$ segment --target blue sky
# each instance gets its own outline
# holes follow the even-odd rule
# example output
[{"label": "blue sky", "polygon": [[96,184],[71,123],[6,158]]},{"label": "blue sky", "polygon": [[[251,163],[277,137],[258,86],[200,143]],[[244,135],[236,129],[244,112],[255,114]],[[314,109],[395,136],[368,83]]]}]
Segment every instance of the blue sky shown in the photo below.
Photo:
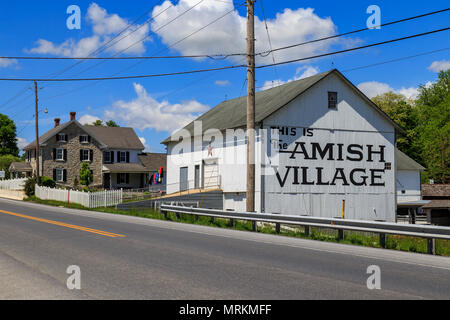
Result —
[{"label": "blue sky", "polygon": [[[77,119],[86,121],[97,118],[104,120],[113,119],[121,125],[134,127],[139,137],[143,138],[149,151],[164,152],[165,148],[159,143],[173,130],[224,100],[247,94],[244,85],[246,73],[244,69],[162,78],[81,83],[40,83],[40,109],[48,108],[48,114],[40,114],[40,133],[53,127],[53,118],[60,117],[63,123],[68,120],[70,111],[77,111]],[[76,1],[49,0],[45,1],[1,1],[0,8],[0,51],[2,56],[86,56],[160,1]],[[152,10],[138,25],[153,15],[154,20],[125,37],[121,41],[98,55],[102,56],[175,55],[245,52],[245,6],[233,6],[229,0],[205,0],[196,7],[172,23],[168,22],[201,0],[164,1]],[[273,48],[365,27],[368,16],[365,9],[374,4],[380,6],[382,23],[445,8],[449,1],[344,1],[319,1],[294,0],[274,1],[263,1]],[[342,71],[362,66],[449,47],[450,30],[437,34],[349,53],[261,70],[257,72],[257,86],[266,88],[337,67]],[[406,60],[344,73],[354,83],[370,96],[392,90],[413,98],[418,86],[437,80],[437,71],[450,65],[450,49]],[[450,11],[413,21],[364,32],[332,41],[324,41],[317,45],[282,51],[274,56],[276,62],[362,45],[447,27],[450,16]],[[136,66],[136,61],[109,61],[98,65],[96,61],[82,62],[59,77],[88,77],[109,76],[121,71],[120,75],[152,74],[226,66],[243,63],[241,58],[216,61],[208,59],[160,60],[145,61]],[[0,87],[0,112],[8,115],[16,122],[21,145],[34,139],[34,97],[31,83],[1,82]],[[42,78],[71,66],[73,61],[0,61],[1,77]],[[257,49],[265,50],[269,48],[261,11],[261,1],[257,1],[256,8],[257,19],[256,24]],[[68,6],[75,4],[81,8],[82,21],[81,30],[69,30],[66,25]],[[176,42],[229,11],[232,12],[207,28],[167,49]],[[257,63],[272,63],[272,55]],[[136,45],[120,53],[131,44]]]}]

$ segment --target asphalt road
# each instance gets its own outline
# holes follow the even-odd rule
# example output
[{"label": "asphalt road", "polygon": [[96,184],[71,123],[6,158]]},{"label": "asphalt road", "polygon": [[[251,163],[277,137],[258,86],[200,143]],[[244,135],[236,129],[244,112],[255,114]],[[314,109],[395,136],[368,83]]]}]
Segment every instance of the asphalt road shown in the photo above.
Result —
[{"label": "asphalt road", "polygon": [[[450,258],[440,257],[306,240],[169,222],[44,206],[35,204],[0,199],[0,299],[450,299]],[[366,284],[368,276],[367,269],[369,265],[378,265],[381,271],[381,290],[369,290]],[[70,265],[79,266],[81,271],[81,290],[69,290],[66,285],[69,275],[65,272]]]}]

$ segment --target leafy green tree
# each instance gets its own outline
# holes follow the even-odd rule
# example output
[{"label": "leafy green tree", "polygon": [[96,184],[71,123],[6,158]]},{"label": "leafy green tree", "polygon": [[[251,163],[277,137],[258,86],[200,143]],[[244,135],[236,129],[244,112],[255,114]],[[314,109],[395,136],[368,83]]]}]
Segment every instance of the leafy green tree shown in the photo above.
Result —
[{"label": "leafy green tree", "polygon": [[110,120],[106,122],[106,126],[111,127],[119,127],[119,126],[115,121],[111,120]]},{"label": "leafy green tree", "polygon": [[407,100],[403,95],[392,92],[388,92],[371,99],[376,104],[392,119],[401,127],[405,130],[405,133],[401,134],[397,137],[397,145],[400,150],[415,160],[423,164],[423,161],[420,147],[414,143],[418,137],[417,129],[418,121],[418,113],[414,101]]},{"label": "leafy green tree", "polygon": [[419,96],[417,100],[418,114],[418,131],[419,136],[416,143],[421,146],[422,156],[427,168],[425,175],[425,179],[432,179],[437,183],[450,183],[450,172],[449,168],[450,156],[450,68],[449,70],[440,72],[438,80],[430,86],[421,86]]},{"label": "leafy green tree", "polygon": [[6,115],[0,114],[0,155],[8,155],[19,156],[19,150],[17,144],[16,130],[16,126],[12,120]]},{"label": "leafy green tree", "polygon": [[101,120],[97,120],[91,124],[98,127],[100,126],[103,126],[103,121]]},{"label": "leafy green tree", "polygon": [[21,159],[12,155],[4,155],[0,156],[0,170],[5,170],[5,173],[6,179],[10,179],[11,178],[10,175],[9,168],[12,162],[21,162]]},{"label": "leafy green tree", "polygon": [[93,181],[93,176],[92,172],[89,167],[89,164],[85,162],[84,162],[81,167],[80,172],[80,183],[85,186],[89,186]]}]

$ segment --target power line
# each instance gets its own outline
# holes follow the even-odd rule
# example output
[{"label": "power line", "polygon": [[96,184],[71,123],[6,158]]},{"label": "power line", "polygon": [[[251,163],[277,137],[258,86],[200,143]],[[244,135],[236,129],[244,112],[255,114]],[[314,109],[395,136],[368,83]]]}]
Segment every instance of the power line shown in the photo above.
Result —
[{"label": "power line", "polygon": [[272,66],[288,64],[296,62],[328,56],[349,52],[358,50],[372,47],[386,44],[400,41],[432,34],[449,30],[450,26],[446,28],[444,28],[427,32],[399,38],[385,41],[358,47],[327,53],[308,57],[296,59],[280,62],[275,64],[271,64],[259,66],[256,68],[261,68],[272,67]]},{"label": "power line", "polygon": [[450,50],[450,46],[446,48],[440,49],[426,52],[414,55],[398,58],[380,62],[363,66],[353,68],[344,70],[341,71],[343,72],[349,72],[367,68],[382,65],[400,61],[406,60],[417,57],[431,54],[443,51]]},{"label": "power line", "polygon": [[[145,15],[148,12],[152,10],[159,4],[163,1],[159,0],[159,1],[137,19],[134,22],[130,23],[116,35],[109,41],[107,43],[103,44],[95,50],[88,54],[88,57],[101,52],[105,50],[107,45],[112,41],[118,38],[121,34],[127,30],[138,21],[139,21],[141,17]],[[56,73],[56,75],[59,75],[68,71],[72,69],[76,66],[84,62],[83,60],[79,61],[72,65],[66,68],[61,71]],[[114,43],[116,44],[122,40],[130,35],[132,33],[130,33],[116,42]],[[170,6],[166,9],[170,8]]]},{"label": "power line", "polygon": [[[108,77],[86,78],[76,78],[56,79],[16,78],[0,78],[0,81],[28,81],[51,82],[87,81],[98,81],[113,80],[134,79],[160,77],[189,74],[193,74],[197,73],[232,69],[246,67],[246,65],[236,65],[224,67],[194,70],[190,70],[177,72],[145,75],[137,75],[117,77]],[[328,53],[307,57],[280,62],[273,64],[258,66],[255,68],[264,68],[287,64],[312,59],[328,56],[349,52],[391,43],[428,35],[449,30],[450,27],[447,27],[418,34],[385,41],[348,49]]]},{"label": "power line", "polygon": [[[172,23],[192,10],[206,0],[201,0],[195,4],[174,18],[168,22],[158,28],[154,31],[150,31],[150,33],[138,41],[135,42],[129,46],[114,55],[113,56],[113,57],[117,57],[117,56],[145,40],[152,34],[154,34],[163,28]],[[84,70],[77,74],[78,75],[85,72],[90,70],[104,63],[106,61],[102,61]],[[158,15],[163,13],[164,11],[168,9],[167,7],[166,9],[158,14]],[[152,18],[153,20],[156,16]]]},{"label": "power line", "polygon": [[[86,57],[37,57],[15,56],[0,56],[0,59],[31,60],[131,60],[168,59],[191,58],[210,58],[212,59],[216,57],[224,59],[233,56],[245,56],[247,53],[215,54],[188,55],[166,56],[145,56],[123,57],[117,57],[117,55],[122,53],[137,44],[143,41],[151,35],[148,35],[112,57],[91,57],[91,55],[101,52],[110,47],[104,47],[128,29],[140,19],[139,17],[113,38]],[[340,37],[347,35],[369,30],[379,27],[387,26],[420,18],[436,14],[445,12],[450,10],[450,8],[440,10],[402,19],[390,22],[373,27],[355,30],[340,34],[308,41],[283,47],[272,49],[258,53],[255,55],[266,56],[274,52],[313,43]],[[143,26],[174,5],[171,5],[158,14],[154,17],[149,19],[132,32],[133,33]],[[184,12],[168,23],[169,24],[192,9],[203,1],[203,0],[198,3]],[[266,18],[264,12],[263,5],[261,4],[265,23],[267,28]],[[113,44],[114,45],[130,35],[130,33]],[[156,5],[145,12],[147,13],[153,9]],[[235,3],[238,7],[244,5]],[[166,26],[167,24],[161,27],[161,28]],[[155,32],[150,33],[155,34]]]},{"label": "power line", "polygon": [[[159,4],[164,0],[159,0],[159,2],[146,11],[140,16],[131,23],[130,23],[116,35],[107,42],[98,47],[97,49],[90,53],[89,54],[88,56],[90,56],[97,53],[108,44],[114,40],[133,25],[138,22],[138,21],[152,10]],[[74,64],[59,71],[50,74],[49,77],[52,76],[56,76],[64,73],[68,71],[78,65],[84,62],[85,61],[79,61]],[[26,92],[27,88],[26,86],[25,88],[18,92],[13,98],[9,99],[6,103],[2,104],[2,107],[8,104],[13,101],[17,98],[23,93]],[[116,42],[117,43],[119,42],[126,37],[125,35],[125,37]],[[30,97],[33,95],[27,95]]]},{"label": "power line", "polygon": [[385,23],[378,26],[371,27],[355,30],[340,34],[321,38],[316,39],[300,43],[287,46],[281,47],[268,51],[258,53],[255,55],[266,56],[272,52],[288,49],[300,46],[318,42],[322,41],[336,38],[365,31],[373,29],[378,27],[382,27],[391,25],[408,21],[428,16],[445,12],[450,10],[450,8],[444,9],[427,13],[411,17]]},{"label": "power line", "polygon": [[[188,35],[182,38],[171,44],[165,48],[154,53],[157,54],[167,50],[203,30],[233,12],[234,8],[223,15],[215,19],[206,25],[205,25]],[[67,92],[63,93],[50,97],[51,98],[57,97],[71,93],[91,86],[93,85],[87,85],[77,88],[73,89]],[[111,75],[112,77],[123,72],[135,67],[145,61],[141,61],[117,72]],[[181,14],[168,23],[162,26],[155,31],[156,32],[169,24],[187,12],[186,11]],[[94,67],[104,62],[101,62],[93,66]],[[89,68],[81,72],[82,73],[89,70]],[[194,7],[202,2],[202,1],[193,6]],[[225,59],[227,57],[223,57],[221,60]],[[192,7],[187,10],[193,9]],[[218,58],[213,60],[219,60]],[[242,6],[243,4],[239,5]]]}]

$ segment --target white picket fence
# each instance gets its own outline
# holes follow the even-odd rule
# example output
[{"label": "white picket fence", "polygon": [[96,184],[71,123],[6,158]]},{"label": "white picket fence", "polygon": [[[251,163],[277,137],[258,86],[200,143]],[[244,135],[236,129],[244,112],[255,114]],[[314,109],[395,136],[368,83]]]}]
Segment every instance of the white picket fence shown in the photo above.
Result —
[{"label": "white picket fence", "polygon": [[24,186],[27,179],[13,179],[11,180],[0,180],[0,189],[5,190],[24,190]]},{"label": "white picket fence", "polygon": [[52,200],[69,203],[76,203],[88,208],[108,207],[117,205],[122,203],[123,199],[123,190],[116,190],[96,192],[84,192],[58,189],[43,187],[36,185],[35,190],[35,196],[43,200]]}]

